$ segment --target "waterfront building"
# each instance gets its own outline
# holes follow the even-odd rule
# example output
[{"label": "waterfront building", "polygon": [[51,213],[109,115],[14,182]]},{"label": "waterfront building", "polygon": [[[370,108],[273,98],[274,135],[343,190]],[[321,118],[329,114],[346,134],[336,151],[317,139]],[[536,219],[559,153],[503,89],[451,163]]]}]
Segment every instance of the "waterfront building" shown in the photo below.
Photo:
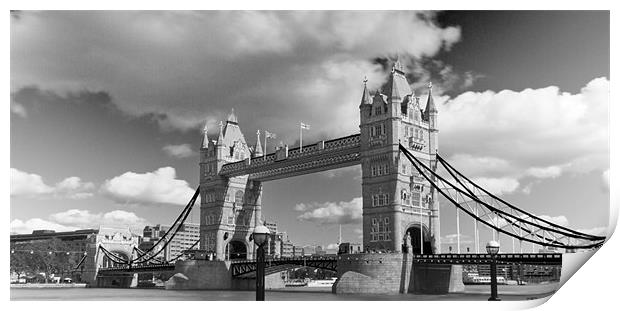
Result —
[{"label": "waterfront building", "polygon": [[361,253],[363,252],[362,245],[359,243],[344,242],[339,244],[339,246],[338,253],[342,254],[346,253],[347,254],[352,254]]},{"label": "waterfront building", "polygon": [[[59,253],[69,253],[66,259],[72,258],[76,261],[85,260],[80,266],[78,270],[73,271],[71,276],[73,280],[78,282],[82,280],[91,281],[93,277],[93,271],[99,266],[107,267],[116,265],[107,258],[97,257],[98,249],[98,245],[107,245],[107,248],[115,255],[124,259],[128,259],[132,254],[133,247],[137,247],[143,237],[134,233],[128,228],[113,228],[100,226],[98,229],[84,229],[72,231],[56,232],[53,230],[35,230],[30,234],[15,234],[10,236],[10,247],[12,251],[40,251],[49,252],[53,255]],[[62,242],[63,249],[52,249],[48,247],[54,239]]]},{"label": "waterfront building", "polygon": [[88,246],[96,242],[99,229],[82,229],[84,230],[79,230],[63,232],[56,232],[53,230],[35,230],[30,234],[10,234],[10,247],[13,249],[25,244],[38,243],[42,244],[47,243],[52,239],[57,239],[63,242],[71,252],[85,252],[88,250]]},{"label": "waterfront building", "polygon": [[291,241],[287,240],[288,241],[283,241],[281,245],[281,257],[286,257],[288,258],[293,257],[295,256],[294,247],[293,243]]},{"label": "waterfront building", "polygon": [[[174,237],[171,242],[167,244],[165,249],[155,258],[168,261],[173,259],[180,255],[184,251],[188,249],[198,241],[200,237],[200,224],[184,223]],[[139,248],[144,251],[148,250],[160,240],[171,227],[159,224],[158,224],[154,226],[146,226],[143,230],[143,241],[140,245]],[[161,249],[165,243],[163,240],[151,253],[155,253]]]}]

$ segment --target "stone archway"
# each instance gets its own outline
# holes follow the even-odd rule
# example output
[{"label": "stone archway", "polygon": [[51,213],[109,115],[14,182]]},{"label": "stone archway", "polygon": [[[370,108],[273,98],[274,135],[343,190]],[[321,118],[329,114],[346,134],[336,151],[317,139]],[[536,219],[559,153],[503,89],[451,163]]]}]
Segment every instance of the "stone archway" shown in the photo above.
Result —
[{"label": "stone archway", "polygon": [[228,260],[239,259],[247,259],[247,253],[248,253],[246,245],[243,241],[234,240],[229,242],[226,246],[225,253],[227,257]]},{"label": "stone archway", "polygon": [[[412,225],[407,229],[404,237],[408,244],[409,250],[412,254],[429,254],[433,254],[432,245],[430,235],[428,228],[424,227],[423,226],[421,231],[419,223],[418,225]],[[420,235],[422,231],[422,240]]]},{"label": "stone archway", "polygon": [[[105,268],[118,267],[122,266],[122,264],[119,264],[115,262],[106,256],[103,256],[102,259],[101,267]],[[110,251],[111,253],[125,261],[127,261],[130,259],[130,255],[128,254],[124,251],[120,251],[116,250],[117,251]]]}]

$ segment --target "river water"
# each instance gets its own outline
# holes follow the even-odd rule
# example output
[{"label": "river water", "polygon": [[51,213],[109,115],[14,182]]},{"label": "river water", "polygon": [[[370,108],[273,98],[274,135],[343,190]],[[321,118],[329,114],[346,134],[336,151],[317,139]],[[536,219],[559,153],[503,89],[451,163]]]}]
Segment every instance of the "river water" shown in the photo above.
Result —
[{"label": "river water", "polygon": [[[115,300],[124,301],[130,300],[141,301],[183,300],[188,301],[218,300],[231,301],[250,301],[255,300],[255,291],[225,291],[203,290],[167,290],[156,288],[145,289],[135,288],[128,289],[108,288],[10,288],[10,300],[74,301],[102,300],[107,301]],[[265,298],[268,301],[327,301],[342,300],[346,301],[357,300],[444,300],[453,301],[466,300],[473,301],[477,300],[482,301],[487,300],[489,296],[489,286],[473,285],[467,285],[465,293],[442,295],[418,295],[410,294],[388,295],[333,295],[330,288],[290,288],[266,291]],[[527,300],[545,297],[553,293],[558,285],[551,285],[523,286],[499,286],[499,295],[504,300]]]}]

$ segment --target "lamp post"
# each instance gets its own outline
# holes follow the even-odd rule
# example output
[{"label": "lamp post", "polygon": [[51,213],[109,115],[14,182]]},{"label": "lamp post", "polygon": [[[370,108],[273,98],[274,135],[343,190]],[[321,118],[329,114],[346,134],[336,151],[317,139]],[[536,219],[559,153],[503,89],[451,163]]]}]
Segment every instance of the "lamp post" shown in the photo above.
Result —
[{"label": "lamp post", "polygon": [[491,283],[491,297],[487,300],[492,301],[501,301],[497,294],[497,284],[496,261],[496,256],[499,251],[500,245],[497,241],[489,241],[486,246],[487,253],[491,255],[490,273]]},{"label": "lamp post", "polygon": [[270,232],[268,228],[262,225],[260,225],[255,227],[253,234],[253,239],[257,247],[256,276],[256,301],[265,301],[265,266],[264,259],[265,261],[264,246]]}]

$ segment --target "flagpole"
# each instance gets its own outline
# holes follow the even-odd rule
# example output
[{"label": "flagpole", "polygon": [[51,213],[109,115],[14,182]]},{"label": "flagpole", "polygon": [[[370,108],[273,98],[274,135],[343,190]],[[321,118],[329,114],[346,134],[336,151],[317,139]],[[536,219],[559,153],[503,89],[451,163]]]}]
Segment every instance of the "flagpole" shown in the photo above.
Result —
[{"label": "flagpole", "polygon": [[303,148],[302,139],[302,135],[303,127],[301,121],[300,123],[300,153],[301,153]]},{"label": "flagpole", "polygon": [[264,139],[264,143],[265,149],[263,153],[264,153],[263,155],[263,159],[266,159],[266,156],[268,152],[267,143],[267,131],[265,131]]}]

